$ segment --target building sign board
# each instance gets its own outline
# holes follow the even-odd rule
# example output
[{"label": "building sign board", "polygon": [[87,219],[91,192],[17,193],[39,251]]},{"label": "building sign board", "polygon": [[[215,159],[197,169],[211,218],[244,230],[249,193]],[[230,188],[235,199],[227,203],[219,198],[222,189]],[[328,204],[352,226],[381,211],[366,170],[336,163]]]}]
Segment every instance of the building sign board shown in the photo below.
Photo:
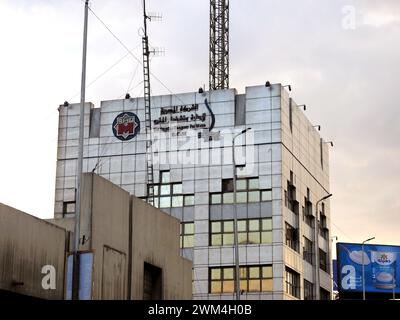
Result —
[{"label": "building sign board", "polygon": [[137,115],[131,112],[123,112],[118,115],[114,120],[112,126],[113,133],[115,137],[122,141],[127,141],[132,139],[139,133],[140,129],[140,121]]},{"label": "building sign board", "polygon": [[339,292],[347,293],[363,291],[363,264],[364,268],[365,292],[378,293],[400,293],[400,283],[399,279],[400,269],[400,265],[397,260],[400,258],[400,246],[374,245],[366,245],[362,248],[362,244],[341,243],[337,243],[337,258],[338,264],[337,269],[337,273]]}]

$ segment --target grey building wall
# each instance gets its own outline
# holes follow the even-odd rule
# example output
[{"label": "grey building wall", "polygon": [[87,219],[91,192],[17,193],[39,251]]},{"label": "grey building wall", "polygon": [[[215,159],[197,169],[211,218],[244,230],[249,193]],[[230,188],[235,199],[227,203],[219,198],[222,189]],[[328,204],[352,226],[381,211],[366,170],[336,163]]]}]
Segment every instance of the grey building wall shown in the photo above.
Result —
[{"label": "grey building wall", "polygon": [[[272,217],[273,229],[273,239],[272,244],[240,245],[239,256],[241,265],[258,265],[267,264],[273,266],[273,291],[244,294],[243,298],[266,299],[292,299],[285,292],[285,267],[289,266],[302,276],[312,274],[300,253],[294,253],[285,244],[285,222],[290,221],[295,225],[297,218],[284,205],[284,186],[292,170],[299,182],[299,199],[304,196],[307,186],[311,191],[312,202],[329,189],[328,149],[323,145],[323,170],[321,169],[320,142],[319,133],[310,128],[310,124],[298,107],[292,107],[292,123],[290,128],[288,106],[289,97],[285,89],[279,84],[270,87],[258,86],[246,87],[244,94],[238,95],[235,89],[222,90],[202,93],[188,93],[152,97],[152,119],[159,119],[163,107],[199,104],[199,111],[207,114],[206,123],[210,123],[210,116],[205,106],[206,98],[215,116],[215,126],[213,132],[220,132],[221,137],[228,137],[223,142],[200,139],[179,144],[179,139],[172,137],[161,137],[154,143],[158,155],[154,159],[154,181],[159,182],[159,171],[170,170],[171,182],[182,182],[183,194],[194,194],[194,205],[177,208],[164,208],[165,212],[183,221],[194,221],[194,248],[182,250],[182,255],[193,260],[193,299],[232,299],[234,294],[209,294],[209,268],[216,266],[233,266],[233,246],[210,246],[209,239],[210,232],[209,227],[210,220],[224,220],[233,218],[233,205],[210,205],[209,194],[222,191],[221,179],[233,178],[232,151],[231,135],[251,126],[251,139],[238,138],[237,145],[245,144],[245,148],[237,149],[237,164],[246,164],[244,168],[238,170],[238,177],[259,177],[260,189],[272,189],[272,201],[237,206],[240,218]],[[139,197],[146,197],[144,106],[142,98],[102,101],[100,111],[100,130],[98,138],[89,136],[89,128],[99,124],[88,123],[85,131],[84,170],[89,171],[93,170],[106,179],[120,186],[126,191]],[[60,107],[60,122],[63,134],[59,139],[59,146],[64,151],[58,154],[55,208],[55,217],[63,217],[63,202],[74,198],[76,159],[76,149],[69,147],[74,144],[72,133],[76,131],[77,122],[75,118],[79,111],[79,104],[74,104],[67,107]],[[116,116],[124,111],[135,112],[142,123],[142,130],[133,140],[122,142],[113,136],[111,125]],[[201,151],[198,161],[178,162],[173,159],[184,159],[188,152],[194,149]],[[301,234],[312,233],[301,222],[297,222]],[[329,282],[323,273],[321,279],[327,288]],[[92,106],[88,104],[86,114],[88,115]],[[326,209],[329,220],[329,202]],[[320,246],[325,246],[322,238]]]},{"label": "grey building wall", "polygon": [[[34,297],[46,299],[64,299],[64,276],[65,250],[66,249],[68,233],[63,229],[13,208],[0,203],[0,289]],[[56,288],[53,290],[47,290],[42,287],[42,281],[48,271],[42,274],[42,268],[47,265],[55,267],[55,284]]]}]

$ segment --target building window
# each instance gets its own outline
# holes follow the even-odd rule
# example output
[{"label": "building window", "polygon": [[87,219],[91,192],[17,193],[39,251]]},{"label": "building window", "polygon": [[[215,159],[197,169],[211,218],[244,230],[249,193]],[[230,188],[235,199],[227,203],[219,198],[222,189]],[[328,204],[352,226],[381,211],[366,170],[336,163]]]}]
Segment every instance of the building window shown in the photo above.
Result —
[{"label": "building window", "polygon": [[319,249],[319,253],[320,269],[326,272],[329,272],[328,266],[328,262],[327,253],[321,249]]},{"label": "building window", "polygon": [[64,217],[74,215],[75,213],[75,201],[70,201],[68,202],[63,202],[63,215]]},{"label": "building window", "polygon": [[305,237],[303,237],[303,259],[313,265],[313,251],[314,251],[313,247],[314,245],[312,241]]},{"label": "building window", "polygon": [[[248,266],[240,267],[240,290],[246,292],[271,292],[273,289],[273,284],[272,265],[265,265],[263,266]],[[209,293],[231,293],[235,292],[235,267],[218,267],[209,269]]]},{"label": "building window", "polygon": [[311,227],[313,227],[313,220],[312,203],[310,200],[310,191],[308,187],[307,189],[307,197],[305,197],[305,202],[304,200],[305,205],[303,213],[303,221],[308,225]]},{"label": "building window", "polygon": [[[238,229],[238,244],[268,244],[272,243],[272,218],[263,218],[261,219],[248,219],[238,220],[237,231]],[[210,221],[210,246],[234,245],[234,220],[223,220],[221,221]]]},{"label": "building window", "polygon": [[313,300],[314,298],[314,287],[313,283],[310,282],[306,280],[304,280],[304,300]]},{"label": "building window", "polygon": [[296,188],[294,184],[294,175],[292,171],[290,171],[290,181],[287,181],[287,190],[284,191],[285,205],[287,208],[297,215],[299,214],[299,203],[296,199]]},{"label": "building window", "polygon": [[325,205],[323,202],[321,205],[320,218],[319,229],[319,233],[324,239],[328,239],[329,234],[329,230],[327,224],[327,218],[325,214]]},{"label": "building window", "polygon": [[286,267],[285,272],[285,283],[286,281],[285,292],[288,294],[297,298],[300,298],[300,275],[296,272],[290,268]]},{"label": "building window", "polygon": [[320,288],[320,300],[331,300],[331,296],[330,292],[322,288]]},{"label": "building window", "polygon": [[180,248],[191,248],[193,247],[194,239],[194,223],[192,222],[182,222],[180,225]]},{"label": "building window", "polygon": [[286,244],[289,247],[294,250],[298,252],[299,248],[298,243],[298,230],[286,222],[285,225]]},{"label": "building window", "polygon": [[[242,179],[236,179],[236,203],[248,203],[264,201],[272,201],[272,190],[268,189],[260,190],[259,185],[259,178],[246,178]],[[222,179],[222,193],[214,193],[210,194],[210,204],[234,204],[233,179]]]},{"label": "building window", "polygon": [[162,299],[162,269],[145,262],[144,264],[144,268],[143,291],[143,300],[158,300]]},{"label": "building window", "polygon": [[154,198],[154,206],[158,208],[170,208],[186,206],[190,206],[194,205],[194,195],[192,194],[187,195],[183,194],[182,183],[170,183],[170,171],[160,171],[160,183],[156,184],[153,184]]}]

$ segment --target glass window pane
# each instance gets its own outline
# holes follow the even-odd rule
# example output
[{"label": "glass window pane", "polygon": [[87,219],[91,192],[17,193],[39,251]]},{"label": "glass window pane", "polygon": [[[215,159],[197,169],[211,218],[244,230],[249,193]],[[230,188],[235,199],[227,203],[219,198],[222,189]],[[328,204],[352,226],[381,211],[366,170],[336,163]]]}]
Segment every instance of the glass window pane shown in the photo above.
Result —
[{"label": "glass window pane", "polygon": [[246,203],[247,201],[247,192],[237,192],[236,197],[237,204],[238,203]]},{"label": "glass window pane", "polygon": [[271,279],[263,279],[262,282],[262,286],[261,291],[265,292],[268,291],[272,291],[273,289],[273,280]]},{"label": "glass window pane", "polygon": [[249,270],[249,278],[253,279],[257,279],[260,278],[260,268],[258,267],[250,267]]},{"label": "glass window pane", "polygon": [[261,243],[265,244],[272,243],[272,231],[265,231],[261,233]]},{"label": "glass window pane", "polygon": [[184,236],[183,241],[183,247],[188,248],[194,247],[193,246],[193,242],[194,236],[192,235],[188,235],[190,236]]},{"label": "glass window pane", "polygon": [[217,268],[213,269],[211,269],[211,278],[212,280],[221,279],[221,269]]},{"label": "glass window pane", "polygon": [[223,245],[233,245],[234,243],[234,236],[231,232],[230,234],[223,234]]},{"label": "glass window pane", "polygon": [[161,195],[169,195],[170,193],[170,185],[161,185]]},{"label": "glass window pane", "polygon": [[260,226],[259,221],[258,219],[251,219],[253,220],[249,220],[249,231],[256,231],[260,230]]},{"label": "glass window pane", "polygon": [[211,204],[221,204],[221,198],[222,198],[221,194],[212,194],[211,197]]},{"label": "glass window pane", "polygon": [[268,191],[262,191],[261,194],[261,201],[271,201],[272,199],[272,194],[271,190],[266,190]]},{"label": "glass window pane", "polygon": [[239,222],[238,220],[237,227],[238,231],[246,231],[247,229],[246,225],[246,221],[244,220],[240,220]]},{"label": "glass window pane", "polygon": [[164,183],[169,183],[170,181],[170,172],[168,171],[164,171],[166,172],[161,172],[161,182]]},{"label": "glass window pane", "polygon": [[224,280],[223,283],[223,292],[226,293],[230,293],[234,292],[234,281],[232,280]]},{"label": "glass window pane", "polygon": [[243,291],[247,292],[248,291],[247,284],[247,280],[240,280],[240,290]]},{"label": "glass window pane", "polygon": [[224,193],[223,196],[223,203],[226,204],[232,204],[233,202],[233,193]]},{"label": "glass window pane", "polygon": [[194,234],[194,223],[185,223],[184,226],[184,233],[187,234]]},{"label": "glass window pane", "polygon": [[188,195],[184,196],[184,204],[185,206],[189,206],[194,205],[194,196],[192,195]]},{"label": "glass window pane", "polygon": [[264,218],[266,219],[262,219],[262,230],[272,230],[272,219],[270,218]]},{"label": "glass window pane", "polygon": [[247,201],[252,202],[259,202],[260,200],[260,192],[258,191],[249,191],[248,194],[249,200]]},{"label": "glass window pane", "polygon": [[211,284],[211,293],[220,293],[222,292],[221,287],[221,282],[219,281],[212,281]]},{"label": "glass window pane", "polygon": [[223,273],[223,279],[227,280],[234,279],[234,268],[224,268]]},{"label": "glass window pane", "polygon": [[222,235],[220,234],[215,234],[211,236],[211,246],[221,246],[222,244]]},{"label": "glass window pane", "polygon": [[249,232],[248,235],[248,243],[251,244],[256,244],[260,243],[260,232]]},{"label": "glass window pane", "polygon": [[158,208],[159,208],[159,198],[157,197],[155,198],[154,199],[154,206]]},{"label": "glass window pane", "polygon": [[171,198],[169,197],[160,197],[160,208],[166,208],[170,207]]},{"label": "glass window pane", "polygon": [[239,270],[240,275],[240,279],[247,279],[247,268],[245,267],[241,267]]},{"label": "glass window pane", "polygon": [[173,184],[173,194],[181,194],[182,192],[182,184]]},{"label": "glass window pane", "polygon": [[173,196],[172,199],[172,207],[182,207],[183,205],[183,196]]},{"label": "glass window pane", "polygon": [[224,221],[224,232],[231,232],[235,231],[233,229],[234,226],[233,221]]},{"label": "glass window pane", "polygon": [[244,179],[238,179],[240,180],[236,180],[236,186],[237,190],[246,190],[247,188],[246,182],[248,182]]},{"label": "glass window pane", "polygon": [[154,185],[153,188],[154,195],[158,195],[159,187],[158,185]]},{"label": "glass window pane", "polygon": [[249,290],[248,290],[249,292],[260,291],[260,279],[256,280],[250,280],[248,281],[249,285]]},{"label": "glass window pane", "polygon": [[222,182],[222,192],[232,192],[233,190],[233,179],[223,179]]},{"label": "glass window pane", "polygon": [[245,232],[240,232],[242,233],[238,233],[238,244],[246,244],[247,242],[247,233]]},{"label": "glass window pane", "polygon": [[262,267],[262,277],[265,278],[272,278],[272,266],[266,266]]},{"label": "glass window pane", "polygon": [[211,232],[214,233],[220,233],[221,231],[221,222],[219,221],[215,222],[211,222]]},{"label": "glass window pane", "polygon": [[249,190],[259,189],[259,179],[257,178],[252,178],[254,179],[250,179],[248,180],[249,186]]}]

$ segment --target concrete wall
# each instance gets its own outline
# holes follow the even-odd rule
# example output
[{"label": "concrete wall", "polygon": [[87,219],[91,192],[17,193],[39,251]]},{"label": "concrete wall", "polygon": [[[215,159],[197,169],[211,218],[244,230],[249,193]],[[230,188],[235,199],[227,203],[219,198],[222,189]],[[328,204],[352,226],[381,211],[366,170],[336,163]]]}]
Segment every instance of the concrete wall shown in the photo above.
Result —
[{"label": "concrete wall", "polygon": [[140,199],[132,196],[133,232],[132,281],[132,299],[142,299],[143,295],[143,278],[144,262],[149,263],[162,269],[163,289],[163,299],[192,299],[192,262],[180,257],[179,236],[180,223],[178,219],[174,218],[159,210],[151,206]]},{"label": "concrete wall", "polygon": [[94,174],[85,174],[83,177],[83,198],[87,215],[83,216],[82,224],[84,225],[81,231],[82,236],[85,235],[89,238],[88,247],[83,246],[83,249],[89,249],[95,252],[94,266],[95,264],[94,277],[93,299],[127,299],[127,281],[128,259],[129,237],[129,206],[130,194],[107,180]]},{"label": "concrete wall", "polygon": [[[64,278],[65,252],[67,232],[63,229],[13,208],[0,203],[0,289],[14,292],[22,294],[47,299],[63,299],[64,295]],[[42,280],[45,274],[42,274],[42,267],[46,265],[50,265],[54,266],[56,273],[56,290],[46,290],[42,288]],[[23,285],[13,285],[13,282],[23,283]]]},{"label": "concrete wall", "polygon": [[[179,231],[180,221],[147,204],[140,199],[130,196],[128,192],[105,179],[93,173],[85,173],[82,178],[81,239],[86,239],[79,249],[94,251],[93,295],[93,299],[116,299],[123,300],[129,298],[129,258],[132,257],[132,264],[131,299],[143,299],[143,279],[144,261],[163,269],[163,299],[192,299],[192,263],[180,257],[179,238]],[[73,231],[73,219],[69,218],[49,220],[53,223]],[[132,244],[132,255],[130,251],[130,240]],[[132,229],[130,234],[130,223],[132,223]]]}]

